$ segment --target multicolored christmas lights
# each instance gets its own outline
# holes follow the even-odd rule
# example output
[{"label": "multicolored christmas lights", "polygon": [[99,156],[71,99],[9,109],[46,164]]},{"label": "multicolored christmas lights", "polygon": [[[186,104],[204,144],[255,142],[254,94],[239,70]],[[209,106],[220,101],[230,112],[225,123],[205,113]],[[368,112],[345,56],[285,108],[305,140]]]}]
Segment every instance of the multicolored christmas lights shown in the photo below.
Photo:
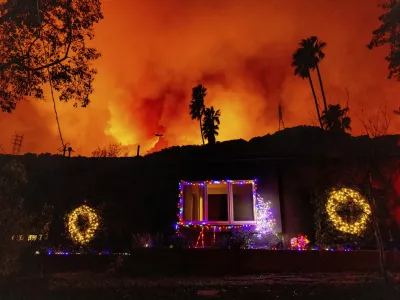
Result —
[{"label": "multicolored christmas lights", "polygon": [[256,217],[256,231],[258,232],[259,236],[274,233],[276,224],[275,218],[273,216],[271,209],[271,203],[268,201],[264,201],[264,200],[261,196],[257,194]]},{"label": "multicolored christmas lights", "polygon": [[[369,205],[365,198],[357,191],[349,188],[334,189],[329,195],[328,200],[326,206],[326,211],[328,215],[329,219],[333,224],[336,229],[342,232],[350,234],[359,236],[363,234],[366,229],[367,223],[369,218],[371,214],[371,210]],[[358,207],[362,212],[356,221],[352,223],[345,221],[338,213],[338,209],[343,205],[354,205]]]},{"label": "multicolored christmas lights", "polygon": [[310,242],[307,237],[306,235],[299,234],[298,237],[295,237],[290,240],[291,245],[291,249],[294,250],[298,250],[303,251],[301,250],[306,250],[306,247]]},{"label": "multicolored christmas lights", "polygon": [[[240,229],[252,231],[255,231],[260,234],[266,234],[274,232],[276,222],[271,211],[271,203],[268,201],[264,201],[261,196],[257,194],[257,180],[206,180],[208,181],[196,182],[181,181],[179,185],[180,195],[179,193],[178,214],[178,222],[176,226],[177,233],[181,227],[192,228],[199,228],[202,236],[206,231],[213,231],[214,241],[215,239],[215,232],[229,231],[233,229]],[[196,186],[204,186],[211,184],[253,184],[253,198],[255,202],[256,216],[255,224],[229,225],[223,225],[211,224],[207,221],[193,222],[187,222],[183,220],[184,200],[183,190],[185,185]]]}]

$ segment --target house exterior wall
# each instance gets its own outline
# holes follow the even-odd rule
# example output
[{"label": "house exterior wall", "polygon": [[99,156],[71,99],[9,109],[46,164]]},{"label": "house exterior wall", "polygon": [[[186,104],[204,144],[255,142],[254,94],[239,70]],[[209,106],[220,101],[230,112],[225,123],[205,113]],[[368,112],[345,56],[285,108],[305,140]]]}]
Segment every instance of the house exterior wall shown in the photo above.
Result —
[{"label": "house exterior wall", "polygon": [[18,157],[0,156],[1,166],[13,159],[19,159],[27,168],[28,182],[23,192],[26,205],[33,210],[45,203],[51,204],[55,207],[49,240],[62,243],[61,236],[65,232],[63,219],[64,215],[81,204],[86,200],[89,206],[102,206],[102,216],[107,233],[102,237],[106,244],[117,244],[123,240],[130,241],[131,234],[137,232],[163,232],[172,231],[177,221],[177,206],[179,198],[179,180],[193,181],[233,179],[258,179],[258,191],[265,200],[270,200],[277,223],[277,231],[292,236],[302,233],[313,236],[313,207],[310,200],[312,192],[318,187],[327,187],[343,183],[360,184],[361,181],[347,178],[349,167],[349,161],[337,161],[312,157],[292,159],[241,159],[225,161],[214,161],[210,159],[183,158],[174,160],[159,160],[147,158],[94,159],[84,158],[65,158],[57,156],[45,156],[27,155]]}]

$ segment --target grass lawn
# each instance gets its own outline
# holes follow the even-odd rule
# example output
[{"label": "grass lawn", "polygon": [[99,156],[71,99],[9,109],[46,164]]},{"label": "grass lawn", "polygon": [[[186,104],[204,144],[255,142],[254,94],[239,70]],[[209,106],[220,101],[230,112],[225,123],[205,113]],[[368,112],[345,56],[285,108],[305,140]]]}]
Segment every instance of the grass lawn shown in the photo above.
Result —
[{"label": "grass lawn", "polygon": [[137,278],[121,277],[104,274],[82,273],[65,273],[48,275],[44,278],[16,278],[1,282],[0,289],[0,300],[34,299],[47,300],[71,299],[75,300],[86,299],[145,299],[231,299],[247,300],[256,299],[288,299],[359,300],[383,300],[400,299],[400,293],[396,286],[400,283],[400,276],[394,276],[394,289],[389,290],[381,283],[378,274],[357,274],[351,273],[329,274],[269,274],[253,276],[242,276],[211,278],[180,278],[176,277],[168,278]]}]

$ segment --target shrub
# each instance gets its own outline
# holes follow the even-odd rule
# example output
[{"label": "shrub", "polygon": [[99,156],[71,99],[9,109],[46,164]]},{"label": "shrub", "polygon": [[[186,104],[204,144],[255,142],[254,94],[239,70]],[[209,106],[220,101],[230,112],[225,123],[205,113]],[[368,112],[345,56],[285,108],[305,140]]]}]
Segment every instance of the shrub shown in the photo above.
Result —
[{"label": "shrub", "polygon": [[138,248],[144,248],[151,247],[152,245],[152,238],[150,234],[148,233],[135,233],[137,234],[132,234],[132,247],[133,249]]},{"label": "shrub", "polygon": [[[23,199],[21,195],[22,186],[26,183],[26,172],[23,165],[16,161],[11,161],[0,171],[0,258],[0,276],[6,276],[17,271],[18,269],[18,262],[24,248],[24,244],[16,241],[17,235],[26,234],[28,227],[30,218],[25,212],[23,208]],[[14,240],[11,238],[14,236]]]}]

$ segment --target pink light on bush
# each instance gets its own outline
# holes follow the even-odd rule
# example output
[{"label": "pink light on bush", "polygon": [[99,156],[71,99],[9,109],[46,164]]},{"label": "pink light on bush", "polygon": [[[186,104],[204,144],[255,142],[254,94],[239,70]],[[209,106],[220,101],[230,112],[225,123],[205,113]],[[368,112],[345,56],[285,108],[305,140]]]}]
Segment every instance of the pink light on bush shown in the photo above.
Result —
[{"label": "pink light on bush", "polygon": [[306,245],[310,243],[306,235],[299,234],[298,237],[295,237],[290,240],[291,245],[291,249],[294,250],[306,250]]}]

